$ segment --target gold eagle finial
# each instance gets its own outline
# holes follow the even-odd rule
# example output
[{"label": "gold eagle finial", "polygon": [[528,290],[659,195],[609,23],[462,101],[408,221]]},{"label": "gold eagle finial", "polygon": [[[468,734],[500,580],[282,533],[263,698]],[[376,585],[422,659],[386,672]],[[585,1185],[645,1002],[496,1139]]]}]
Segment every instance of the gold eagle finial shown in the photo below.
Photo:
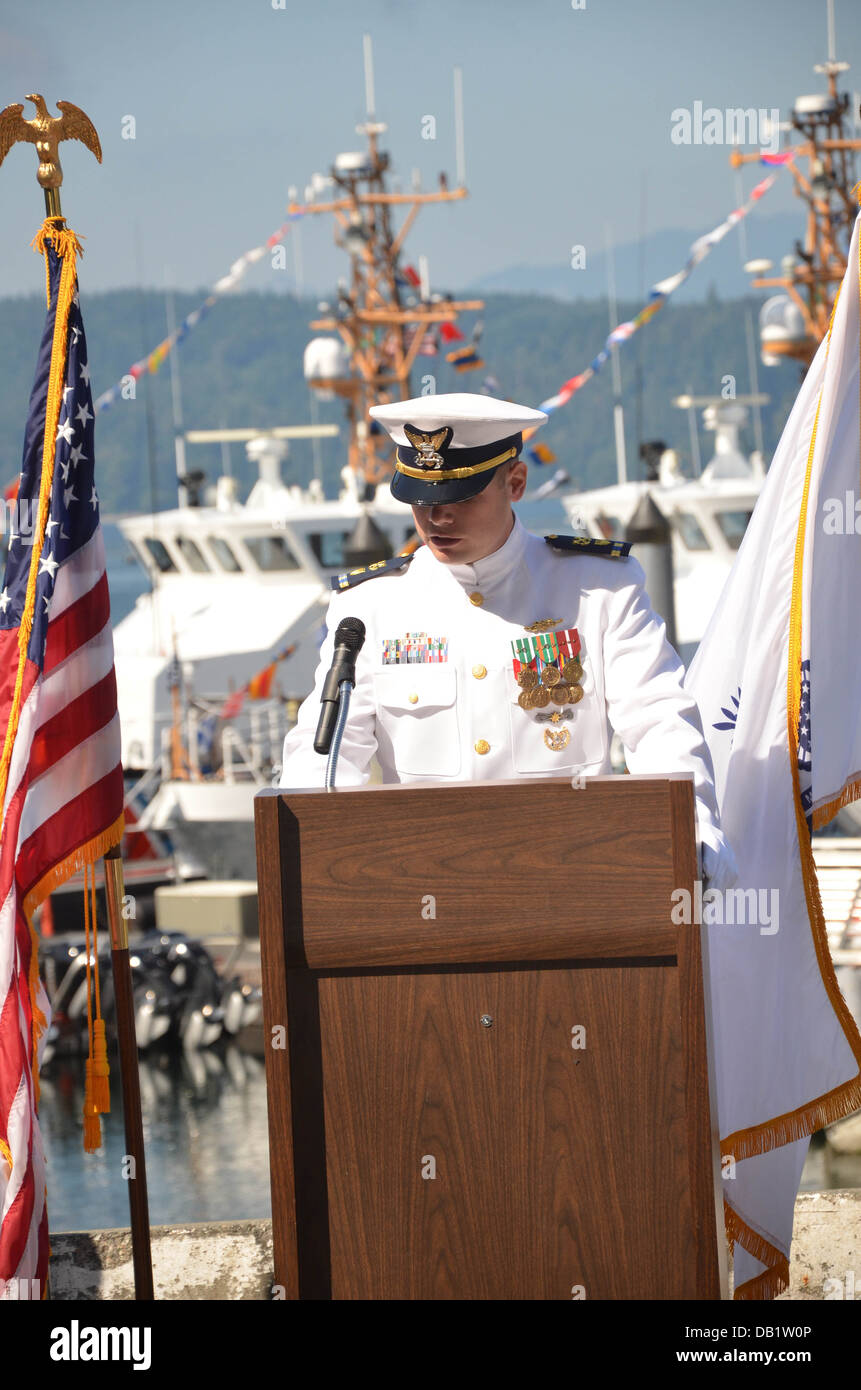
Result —
[{"label": "gold eagle finial", "polygon": [[45,100],[40,94],[28,94],[26,99],[36,106],[36,116],[28,121],[23,115],[23,103],[11,104],[0,111],[0,165],[15,142],[34,143],[40,161],[37,175],[38,181],[45,193],[47,216],[61,217],[59,191],[63,177],[58,151],[59,141],[71,138],[77,139],[86,145],[101,164],[102,154],[98,133],[88,117],[79,107],[69,102],[59,101],[55,104],[62,114],[58,118],[49,113]]}]

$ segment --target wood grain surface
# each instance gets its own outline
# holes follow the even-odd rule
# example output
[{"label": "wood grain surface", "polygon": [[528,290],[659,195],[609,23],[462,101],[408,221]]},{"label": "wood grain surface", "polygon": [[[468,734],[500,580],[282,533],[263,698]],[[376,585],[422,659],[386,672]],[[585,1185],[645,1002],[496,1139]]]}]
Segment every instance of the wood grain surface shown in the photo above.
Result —
[{"label": "wood grain surface", "polygon": [[[320,980],[326,1099],[327,1164],[331,1207],[332,1296],[337,1299],[571,1299],[577,1285],[588,1299],[670,1299],[688,1296],[696,1278],[685,1129],[684,1065],[678,1020],[677,971],[645,966]],[[573,1026],[585,1028],[585,1048],[572,1049]],[[436,1177],[421,1176],[429,1158],[434,1160]]]},{"label": "wood grain surface", "polygon": [[[670,920],[671,894],[676,885],[670,828],[669,780],[595,779],[576,792],[567,781],[523,782],[511,785],[373,788],[346,795],[304,794],[285,797],[283,848],[288,856],[288,963],[317,969],[440,962],[664,955],[675,951],[676,931]],[[434,917],[423,915],[431,898]]]},{"label": "wood grain surface", "polygon": [[[696,872],[691,779],[623,777],[573,790],[567,782],[516,783],[508,787],[384,788],[344,795],[262,793],[255,799],[266,1030],[284,1025],[287,1046],[267,1049],[275,1272],[289,1299],[701,1299],[721,1296],[715,1209],[720,1181],[711,1118],[698,929],[675,927],[670,916],[673,888],[692,887]],[[426,894],[435,900],[436,917],[421,916]]]}]

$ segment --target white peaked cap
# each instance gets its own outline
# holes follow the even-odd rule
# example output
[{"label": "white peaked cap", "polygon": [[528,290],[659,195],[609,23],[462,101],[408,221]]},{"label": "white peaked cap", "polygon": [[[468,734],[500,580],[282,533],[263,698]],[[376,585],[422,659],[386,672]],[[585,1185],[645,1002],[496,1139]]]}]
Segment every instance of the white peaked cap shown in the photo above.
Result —
[{"label": "white peaked cap", "polygon": [[404,429],[405,423],[425,432],[437,430],[447,426],[452,429],[451,450],[487,446],[530,428],[535,428],[544,423],[548,417],[544,412],[508,401],[477,393],[450,393],[420,397],[371,407],[368,414],[383,426],[397,445],[410,447]]}]

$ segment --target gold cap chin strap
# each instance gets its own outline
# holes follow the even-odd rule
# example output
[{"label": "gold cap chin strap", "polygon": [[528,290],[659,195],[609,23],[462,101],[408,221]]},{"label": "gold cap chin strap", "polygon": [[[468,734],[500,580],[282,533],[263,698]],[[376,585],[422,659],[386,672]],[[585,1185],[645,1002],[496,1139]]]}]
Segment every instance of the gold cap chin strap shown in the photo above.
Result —
[{"label": "gold cap chin strap", "polygon": [[518,450],[512,446],[502,453],[480,463],[468,467],[440,469],[430,468],[416,468],[405,463],[401,459],[399,449],[396,454],[396,469],[401,473],[413,478],[433,483],[468,478],[498,466],[502,463],[517,456]]}]

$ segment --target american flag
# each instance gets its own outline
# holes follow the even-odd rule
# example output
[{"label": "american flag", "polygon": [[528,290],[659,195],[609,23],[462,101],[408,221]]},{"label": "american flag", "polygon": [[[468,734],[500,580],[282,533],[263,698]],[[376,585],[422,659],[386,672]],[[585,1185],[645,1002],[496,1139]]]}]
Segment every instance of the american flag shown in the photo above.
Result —
[{"label": "american flag", "polygon": [[[35,1280],[44,1295],[48,1256],[45,1164],[37,1116],[39,1043],[48,1021],[48,1003],[38,977],[37,946],[29,921],[33,911],[54,886],[119,842],[122,831],[123,782],[108,588],[93,465],[93,415],[86,345],[70,246],[63,257],[46,238],[50,299],[27,420],[15,529],[10,540],[0,604],[0,781],[3,814],[0,856],[0,1276],[12,1289]],[[48,507],[40,526],[39,496],[44,485]],[[30,575],[35,546],[39,552],[35,575]],[[25,649],[19,647],[32,621]]]}]

